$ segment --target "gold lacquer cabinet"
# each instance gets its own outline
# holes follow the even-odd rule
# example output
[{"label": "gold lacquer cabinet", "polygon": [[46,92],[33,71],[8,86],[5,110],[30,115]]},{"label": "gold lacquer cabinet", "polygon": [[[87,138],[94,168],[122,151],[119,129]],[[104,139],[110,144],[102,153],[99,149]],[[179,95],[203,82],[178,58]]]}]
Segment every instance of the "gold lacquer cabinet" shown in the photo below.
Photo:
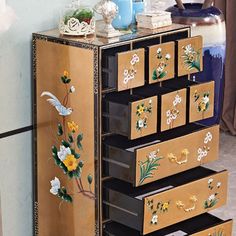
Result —
[{"label": "gold lacquer cabinet", "polygon": [[190,27],[174,25],[154,31],[140,30],[131,34],[109,40],[93,37],[84,38],[64,37],[55,30],[33,34],[33,63],[35,100],[34,105],[35,125],[34,194],[34,234],[42,236],[137,236],[141,235],[164,236],[201,235],[228,236],[232,234],[232,220],[223,221],[207,212],[226,204],[227,192],[228,172],[224,170],[219,172],[202,167],[203,164],[218,160],[219,142],[219,125],[215,125],[207,127],[200,122],[214,115],[214,81],[199,83],[190,80],[190,73],[200,73],[203,69],[202,36],[190,38]]}]

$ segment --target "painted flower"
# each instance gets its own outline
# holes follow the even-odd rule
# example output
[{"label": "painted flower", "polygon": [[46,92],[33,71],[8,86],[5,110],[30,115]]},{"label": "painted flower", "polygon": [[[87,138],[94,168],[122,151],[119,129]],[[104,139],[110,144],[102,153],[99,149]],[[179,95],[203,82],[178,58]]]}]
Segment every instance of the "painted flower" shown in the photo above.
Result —
[{"label": "painted flower", "polygon": [[169,203],[167,202],[165,202],[162,207],[162,208],[165,212],[166,209],[167,211],[169,207]]},{"label": "painted flower", "polygon": [[60,188],[60,181],[56,176],[54,179],[50,181],[51,185],[50,193],[54,195],[57,195]]},{"label": "painted flower", "polygon": [[136,63],[138,63],[140,59],[139,58],[137,54],[134,54],[132,60],[130,62],[133,67]]},{"label": "painted flower", "polygon": [[75,91],[75,87],[73,86],[71,86],[70,91],[70,93],[74,93]]},{"label": "painted flower", "polygon": [[149,161],[151,162],[156,160],[157,156],[157,151],[152,151],[154,152],[150,152],[148,156]]},{"label": "painted flower", "polygon": [[130,73],[129,72],[126,68],[124,71],[124,76],[126,76]]},{"label": "painted flower", "polygon": [[137,64],[140,60],[139,57],[136,53],[135,55],[134,53],[133,58],[136,62]]},{"label": "painted flower", "polygon": [[213,195],[210,195],[208,199],[210,202],[214,200],[215,200],[215,194],[211,194]]},{"label": "painted flower", "polygon": [[157,54],[160,54],[162,51],[162,49],[160,48],[157,49]]},{"label": "painted flower", "polygon": [[220,188],[221,186],[221,182],[218,182],[217,184],[217,188]]},{"label": "painted flower", "polygon": [[64,73],[64,77],[69,77],[69,72],[65,70]]},{"label": "painted flower", "polygon": [[140,119],[139,118],[138,124],[139,128],[143,128],[144,126],[144,120]]},{"label": "painted flower", "polygon": [[193,49],[191,44],[188,45],[184,47],[183,46],[184,52],[186,55],[190,54],[194,52],[194,49]]},{"label": "painted flower", "polygon": [[170,54],[166,54],[165,58],[167,59],[165,60],[169,60],[171,57],[171,55]]},{"label": "painted flower", "polygon": [[78,131],[79,128],[77,124],[73,121],[72,122],[68,122],[67,124],[70,131],[74,133],[77,131]]},{"label": "painted flower", "polygon": [[209,97],[208,96],[204,96],[202,99],[202,102],[206,104],[209,102]]},{"label": "painted flower", "polygon": [[157,224],[158,222],[158,215],[157,214],[153,214],[151,221],[151,224]]},{"label": "painted flower", "polygon": [[173,105],[176,106],[176,105],[181,103],[182,102],[182,98],[177,94],[175,97],[174,102],[173,100]]},{"label": "painted flower", "polygon": [[156,69],[159,74],[161,74],[163,72],[164,68],[165,67],[160,66],[158,67],[156,68],[158,69]]},{"label": "painted flower", "polygon": [[149,100],[149,105],[152,105],[152,99]]},{"label": "painted flower", "polygon": [[213,180],[211,177],[208,181],[208,184],[210,184],[214,181]]},{"label": "painted flower", "polygon": [[60,151],[57,153],[58,157],[62,162],[66,159],[67,155],[71,155],[71,150],[68,146],[67,149],[65,146],[61,145],[60,146]]},{"label": "painted flower", "polygon": [[213,136],[211,132],[208,132],[206,135],[205,140],[204,138],[204,143],[207,144],[207,143],[212,141]]},{"label": "painted flower", "polygon": [[167,110],[166,115],[168,118],[171,114],[171,111],[169,110]]},{"label": "painted flower", "polygon": [[139,116],[142,115],[145,109],[144,104],[140,105],[139,104],[137,111],[137,113]]},{"label": "painted flower", "polygon": [[76,159],[74,155],[67,155],[65,160],[63,162],[66,167],[67,167],[68,171],[73,171],[77,169],[78,165],[77,159]]}]

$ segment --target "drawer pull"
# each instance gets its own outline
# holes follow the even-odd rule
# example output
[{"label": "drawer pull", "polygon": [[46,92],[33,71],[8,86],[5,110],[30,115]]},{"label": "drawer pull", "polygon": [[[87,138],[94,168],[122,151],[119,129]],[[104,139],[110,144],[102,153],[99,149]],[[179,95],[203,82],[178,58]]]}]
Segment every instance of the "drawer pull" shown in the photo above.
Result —
[{"label": "drawer pull", "polygon": [[[174,163],[174,162],[179,165],[186,164],[188,161],[189,150],[187,149],[183,149],[181,153],[181,160],[178,160],[177,156],[176,156],[172,153],[170,153],[167,155],[170,161]],[[185,158],[183,161],[182,158],[185,157]]]},{"label": "drawer pull", "polygon": [[190,202],[194,205],[190,206],[192,207],[186,208],[186,205],[181,201],[177,201],[176,204],[179,209],[182,209],[186,212],[190,212],[194,210],[195,210],[196,206],[196,204],[197,200],[198,200],[196,196],[195,195],[191,197],[190,200]]}]

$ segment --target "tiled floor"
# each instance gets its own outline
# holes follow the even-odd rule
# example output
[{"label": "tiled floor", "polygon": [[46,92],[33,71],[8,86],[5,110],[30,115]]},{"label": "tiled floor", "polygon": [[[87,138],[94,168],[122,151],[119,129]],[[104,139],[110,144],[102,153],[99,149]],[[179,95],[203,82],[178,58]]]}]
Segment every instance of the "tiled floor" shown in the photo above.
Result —
[{"label": "tiled floor", "polygon": [[225,133],[221,133],[220,148],[220,157],[218,161],[208,165],[206,166],[217,170],[229,169],[229,183],[228,202],[226,206],[222,208],[213,211],[210,213],[214,213],[217,216],[223,219],[234,219],[234,223],[233,236],[236,236],[236,137],[230,135]]}]

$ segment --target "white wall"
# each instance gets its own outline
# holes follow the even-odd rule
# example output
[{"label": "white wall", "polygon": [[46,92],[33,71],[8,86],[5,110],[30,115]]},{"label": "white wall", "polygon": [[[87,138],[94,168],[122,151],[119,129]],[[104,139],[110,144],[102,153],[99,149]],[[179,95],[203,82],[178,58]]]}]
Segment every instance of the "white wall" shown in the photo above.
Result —
[{"label": "white wall", "polygon": [[[9,31],[0,34],[0,137],[3,133],[24,127],[32,124],[31,112],[32,104],[31,88],[32,84],[31,69],[31,33],[54,28],[57,26],[60,10],[66,4],[71,0],[8,0],[7,4],[11,6],[16,12],[18,19],[12,26]],[[32,141],[32,136],[31,131],[4,138],[0,138],[0,193],[1,204],[0,223],[2,220],[2,230],[0,225],[0,236],[28,236],[32,236]]]},{"label": "white wall", "polygon": [[[56,27],[58,22],[60,9],[71,0],[8,0],[8,4],[13,7],[17,15],[18,19],[7,32],[0,34],[0,135],[6,132],[28,126],[32,124],[31,112],[32,104],[31,87],[32,89],[31,64],[31,33],[49,29]],[[32,153],[31,142],[32,136],[31,131],[24,133],[4,138],[0,138],[0,195],[2,212],[0,215],[3,226],[0,230],[0,236],[2,231],[4,236],[32,236]],[[173,4],[173,0],[166,0],[166,5]],[[90,0],[94,5],[96,1]]]}]

